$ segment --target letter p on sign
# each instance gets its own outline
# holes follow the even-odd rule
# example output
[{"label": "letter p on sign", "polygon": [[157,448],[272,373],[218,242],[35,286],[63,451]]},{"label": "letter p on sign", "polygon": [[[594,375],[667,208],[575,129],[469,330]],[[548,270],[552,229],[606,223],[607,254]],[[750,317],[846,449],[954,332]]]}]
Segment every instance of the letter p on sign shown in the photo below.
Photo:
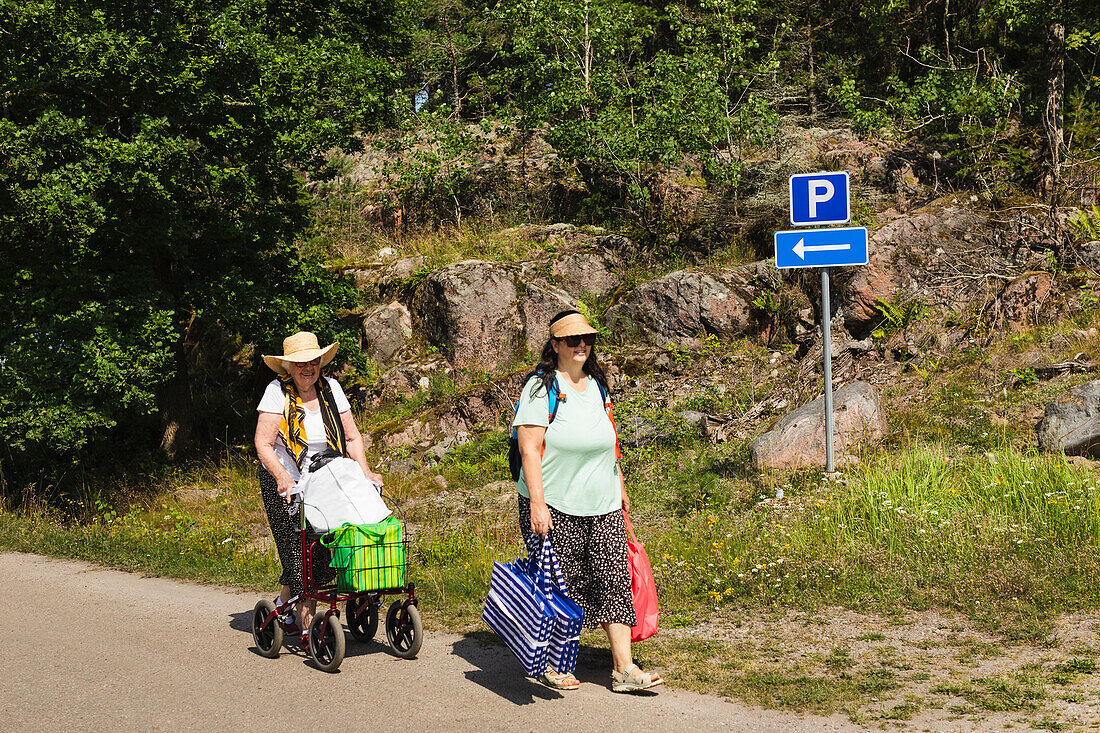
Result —
[{"label": "letter p on sign", "polygon": [[797,226],[840,224],[850,222],[849,185],[849,173],[845,171],[791,175],[790,183],[791,224]]},{"label": "letter p on sign", "polygon": [[831,200],[835,193],[835,188],[832,182],[827,179],[822,180],[816,179],[812,179],[809,183],[809,198],[808,205],[810,218],[817,218],[817,208],[819,203],[825,203]]}]

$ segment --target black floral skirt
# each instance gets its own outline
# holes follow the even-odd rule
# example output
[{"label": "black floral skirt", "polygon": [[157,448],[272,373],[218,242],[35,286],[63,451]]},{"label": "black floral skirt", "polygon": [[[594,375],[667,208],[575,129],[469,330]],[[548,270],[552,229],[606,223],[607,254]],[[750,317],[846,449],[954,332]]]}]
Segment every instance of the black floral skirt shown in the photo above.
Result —
[{"label": "black floral skirt", "polygon": [[[277,489],[277,480],[261,465],[259,472],[261,494],[282,568],[280,583],[290,587],[292,596],[303,592],[302,553],[300,533],[300,520],[297,514],[290,516],[288,505]],[[331,555],[328,549],[318,544],[313,549],[312,577],[314,587],[330,584],[335,580],[335,570],[330,567]]]},{"label": "black floral skirt", "polygon": [[[595,516],[572,516],[549,507],[553,526],[548,536],[563,573],[569,596],[585,611],[585,626],[591,628],[603,623],[621,623],[631,627],[637,623],[633,604],[627,550],[627,535],[621,510]],[[518,499],[519,525],[525,541],[531,533],[530,500],[519,494]]]}]

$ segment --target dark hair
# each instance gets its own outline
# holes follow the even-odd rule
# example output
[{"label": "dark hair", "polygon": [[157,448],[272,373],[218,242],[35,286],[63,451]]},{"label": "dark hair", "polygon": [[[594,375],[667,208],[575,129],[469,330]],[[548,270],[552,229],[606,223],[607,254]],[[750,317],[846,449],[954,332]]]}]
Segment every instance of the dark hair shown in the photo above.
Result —
[{"label": "dark hair", "polygon": [[[552,337],[547,339],[542,349],[539,361],[534,370],[525,377],[524,384],[532,377],[538,377],[542,383],[543,392],[548,393],[555,375],[558,359],[552,343],[554,339]],[[610,394],[607,378],[596,358],[596,347],[594,343],[582,368],[583,372],[597,381],[606,393]],[[576,310],[566,310],[558,313],[550,320],[549,325],[551,326],[563,317],[580,313]]]}]

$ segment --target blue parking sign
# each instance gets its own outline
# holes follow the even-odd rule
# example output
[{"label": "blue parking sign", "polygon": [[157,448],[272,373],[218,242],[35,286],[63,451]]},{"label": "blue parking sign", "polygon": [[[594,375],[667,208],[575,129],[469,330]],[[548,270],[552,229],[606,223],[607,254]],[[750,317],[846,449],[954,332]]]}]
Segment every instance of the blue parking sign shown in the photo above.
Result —
[{"label": "blue parking sign", "polygon": [[791,225],[796,226],[840,224],[850,222],[849,183],[849,171],[840,171],[790,175],[790,187]]}]

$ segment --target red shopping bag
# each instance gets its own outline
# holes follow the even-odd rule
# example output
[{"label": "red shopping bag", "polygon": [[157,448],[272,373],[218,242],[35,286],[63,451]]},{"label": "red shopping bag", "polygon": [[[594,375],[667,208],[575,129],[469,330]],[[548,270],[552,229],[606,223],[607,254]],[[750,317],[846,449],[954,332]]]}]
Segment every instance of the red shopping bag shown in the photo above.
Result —
[{"label": "red shopping bag", "polygon": [[637,541],[628,514],[624,508],[623,515],[628,534],[628,560],[630,569],[632,597],[636,615],[636,624],[631,631],[631,641],[635,642],[643,640],[656,634],[658,630],[658,606],[656,590],[650,562],[643,544]]}]

